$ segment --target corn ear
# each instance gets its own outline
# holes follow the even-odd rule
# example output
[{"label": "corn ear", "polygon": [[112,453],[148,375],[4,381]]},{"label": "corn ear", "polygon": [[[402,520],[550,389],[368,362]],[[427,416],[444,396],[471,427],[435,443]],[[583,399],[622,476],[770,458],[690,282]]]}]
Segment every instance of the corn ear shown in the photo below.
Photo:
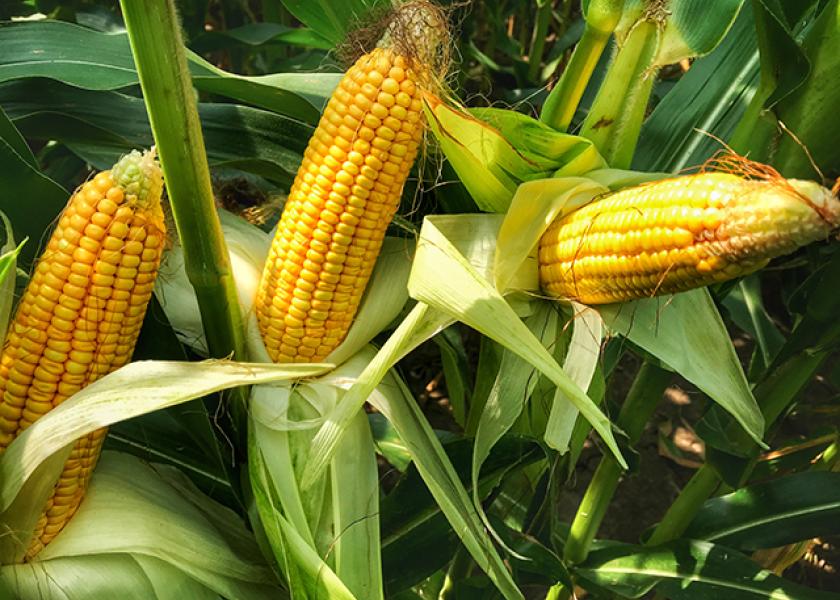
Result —
[{"label": "corn ear", "polygon": [[378,48],[358,60],[346,74],[330,100],[304,154],[304,159],[288,197],[263,273],[255,306],[260,328],[269,355],[275,362],[315,362],[323,360],[343,340],[355,315],[388,226],[399,205],[401,193],[422,138],[421,87],[429,74],[416,70],[423,67],[390,48]]},{"label": "corn ear", "polygon": [[732,173],[709,172],[674,178],[631,188],[607,195],[554,222],[543,235],[539,244],[540,279],[543,290],[554,296],[576,300],[585,304],[613,303],[696,288],[746,275],[766,265],[772,258],[789,253],[801,246],[825,238],[840,225],[840,201],[827,189],[813,182],[776,178],[750,179]]},{"label": "corn ear", "polygon": [[[45,250],[37,264],[11,324],[0,357],[0,453],[27,427],[80,389],[129,362],[150,299],[165,240],[164,218],[160,203],[162,177],[152,154],[134,152],[122,158],[112,169],[98,174],[75,192],[63,212]],[[106,433],[103,428],[77,441],[35,531],[27,557],[33,557],[58,534],[79,507]]]}]

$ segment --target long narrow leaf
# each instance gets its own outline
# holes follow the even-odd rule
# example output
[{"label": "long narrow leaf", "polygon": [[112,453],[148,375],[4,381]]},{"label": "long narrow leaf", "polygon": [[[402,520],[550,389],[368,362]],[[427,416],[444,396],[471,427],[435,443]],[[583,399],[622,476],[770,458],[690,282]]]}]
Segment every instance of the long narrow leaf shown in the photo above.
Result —
[{"label": "long narrow leaf", "polygon": [[384,393],[371,396],[371,403],[392,422],[411,453],[417,468],[442,511],[476,562],[487,574],[506,599],[523,599],[522,595],[485,531],[481,520],[468,495],[427,420],[400,378],[388,374],[381,384]]},{"label": "long narrow leaf", "polygon": [[328,369],[331,365],[273,365],[219,361],[196,363],[142,361],[130,364],[88,386],[38,420],[18,436],[0,457],[0,509],[7,509],[22,486],[44,460],[82,436],[113,423],[235,386],[265,383],[315,375]]},{"label": "long narrow leaf", "polygon": [[687,537],[710,540],[747,550],[780,546],[819,536],[828,536],[840,532],[840,473],[826,472],[804,472],[740,489],[730,494],[709,500],[697,514],[686,532]]},{"label": "long narrow leaf", "polygon": [[710,598],[724,598],[728,600],[826,600],[836,598],[836,594],[816,591],[792,583],[760,568],[755,562],[734,550],[706,542],[694,541],[679,541],[672,544],[656,547],[616,546],[591,553],[586,563],[576,570],[580,576],[602,587],[629,598],[640,598],[654,587],[665,596],[674,600],[706,600]]}]

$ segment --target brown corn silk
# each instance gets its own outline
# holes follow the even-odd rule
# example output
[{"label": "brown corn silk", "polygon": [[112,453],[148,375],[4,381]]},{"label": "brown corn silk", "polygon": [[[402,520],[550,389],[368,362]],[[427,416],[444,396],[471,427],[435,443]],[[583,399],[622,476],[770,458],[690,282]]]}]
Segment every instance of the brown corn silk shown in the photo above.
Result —
[{"label": "brown corn silk", "polygon": [[[110,171],[101,172],[81,186],[69,200],[21,298],[0,355],[0,452],[4,451],[16,436],[53,408],[84,387],[129,362],[151,296],[164,244],[165,228],[160,202],[162,179],[152,154],[134,152],[122,158]],[[80,505],[107,431],[103,428],[77,440],[37,526],[26,556],[30,560],[61,531]]]},{"label": "brown corn silk", "polygon": [[633,187],[609,194],[552,223],[539,242],[539,267],[541,286],[550,295],[589,304],[613,303],[687,290],[743,276],[761,268],[773,258],[789,253],[802,246],[827,237],[840,225],[840,202],[831,191],[813,182],[784,179],[769,167],[736,156],[715,163],[722,171],[681,176]]},{"label": "brown corn silk", "polygon": [[256,304],[258,323],[269,355],[275,362],[314,362],[323,360],[344,338],[355,315],[388,227],[399,205],[402,189],[416,156],[424,128],[421,100],[422,87],[430,74],[416,71],[423,66],[392,48],[378,48],[363,56],[349,69],[332,96],[304,154],[304,158],[290,192],[261,279]]}]

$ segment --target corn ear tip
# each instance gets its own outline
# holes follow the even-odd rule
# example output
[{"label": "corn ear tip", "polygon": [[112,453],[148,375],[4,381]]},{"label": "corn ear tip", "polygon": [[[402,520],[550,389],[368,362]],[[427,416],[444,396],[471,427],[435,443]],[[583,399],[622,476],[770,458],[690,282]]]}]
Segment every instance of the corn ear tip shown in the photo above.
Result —
[{"label": "corn ear tip", "polygon": [[122,157],[111,169],[111,174],[114,182],[122,188],[128,202],[142,208],[150,208],[159,203],[163,187],[163,181],[161,169],[156,159],[156,153],[154,147],[150,150],[144,151],[133,150]]}]

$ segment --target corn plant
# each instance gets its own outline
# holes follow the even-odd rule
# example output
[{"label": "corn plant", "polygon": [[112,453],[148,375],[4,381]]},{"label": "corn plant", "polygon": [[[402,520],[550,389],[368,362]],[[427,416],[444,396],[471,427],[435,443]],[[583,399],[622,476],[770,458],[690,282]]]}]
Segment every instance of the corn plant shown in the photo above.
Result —
[{"label": "corn plant", "polygon": [[[0,598],[309,598],[313,599],[834,598],[840,588],[835,576],[815,581],[799,576],[807,557],[840,535],[836,372],[840,213],[835,71],[840,53],[840,1],[732,0],[709,4],[690,0],[511,0],[473,4],[367,0],[264,3],[147,1],[29,0],[1,6],[0,63],[0,178],[6,186],[0,296]],[[686,411],[655,432],[676,385],[686,390]],[[628,486],[641,479],[658,491],[628,504]],[[692,453],[665,426],[690,432]],[[654,462],[673,483],[645,475]],[[814,399],[815,384],[828,389],[826,402]],[[612,534],[620,522],[634,535]]]}]

